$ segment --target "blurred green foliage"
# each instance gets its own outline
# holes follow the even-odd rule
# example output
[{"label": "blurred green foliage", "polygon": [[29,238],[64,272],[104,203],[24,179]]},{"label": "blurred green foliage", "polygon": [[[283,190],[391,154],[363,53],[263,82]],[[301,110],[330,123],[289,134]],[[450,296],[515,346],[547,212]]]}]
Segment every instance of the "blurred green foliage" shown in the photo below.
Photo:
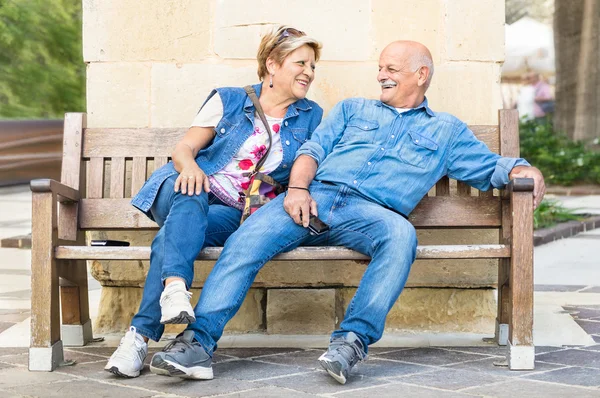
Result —
[{"label": "blurred green foliage", "polygon": [[550,227],[559,223],[574,220],[581,220],[583,217],[573,214],[573,210],[567,209],[560,205],[558,201],[550,199],[544,199],[534,212],[534,228],[537,229]]},{"label": "blurred green foliage", "polygon": [[0,118],[62,118],[65,112],[85,112],[85,66],[82,55],[81,0],[0,0]]},{"label": "blurred green foliage", "polygon": [[547,184],[562,185],[571,185],[577,183],[585,183],[600,184],[600,154],[586,149],[583,143],[575,142],[569,139],[564,133],[554,130],[551,122],[548,118],[545,122],[532,121],[520,121],[520,144],[521,156],[542,171]]}]

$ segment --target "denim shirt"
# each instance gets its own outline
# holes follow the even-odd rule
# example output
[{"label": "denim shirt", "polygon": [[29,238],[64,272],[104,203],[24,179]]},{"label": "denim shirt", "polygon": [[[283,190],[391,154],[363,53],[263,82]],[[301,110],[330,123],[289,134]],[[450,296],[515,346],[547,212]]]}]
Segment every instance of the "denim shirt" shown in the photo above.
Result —
[{"label": "denim shirt", "polygon": [[503,157],[490,151],[485,144],[478,140],[465,124],[452,115],[431,111],[426,99],[418,107],[402,113],[378,100],[353,98],[342,101],[335,106],[307,142],[301,147],[296,156],[305,154],[315,159],[318,165],[315,180],[331,182],[337,185],[344,185],[370,200],[403,214],[408,215],[439,179],[446,175],[484,191],[493,188],[503,188],[509,181],[509,173],[515,165],[529,165],[524,159]]},{"label": "denim shirt", "polygon": [[[255,108],[251,100],[246,94],[243,88],[233,87],[226,87],[213,90],[205,102],[218,92],[223,104],[223,116],[215,128],[215,136],[209,146],[199,151],[195,159],[197,164],[204,172],[208,176],[219,171],[230,162],[246,140],[251,136],[254,131]],[[321,121],[323,112],[321,107],[316,103],[307,99],[300,99],[289,106],[281,124],[280,134],[283,150],[283,158],[277,169],[270,173],[274,179],[283,184],[288,183],[290,170],[297,150],[311,135]],[[154,172],[131,202],[136,207],[152,218],[149,211],[163,182],[172,175],[178,174],[172,161]],[[258,97],[260,95],[261,83],[253,86]]]}]

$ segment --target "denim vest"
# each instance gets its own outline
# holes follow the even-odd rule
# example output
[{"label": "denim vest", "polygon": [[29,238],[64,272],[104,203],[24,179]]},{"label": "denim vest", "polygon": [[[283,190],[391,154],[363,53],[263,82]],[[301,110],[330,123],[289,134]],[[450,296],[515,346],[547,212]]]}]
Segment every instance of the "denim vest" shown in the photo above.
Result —
[{"label": "denim vest", "polygon": [[[207,176],[214,174],[224,168],[233,158],[254,131],[255,108],[243,88],[233,87],[225,87],[213,90],[205,102],[218,92],[223,104],[223,116],[215,128],[215,137],[208,147],[199,151],[196,157],[196,162]],[[304,142],[308,140],[320,122],[323,114],[322,108],[316,102],[306,99],[300,99],[289,106],[286,114],[281,124],[280,134],[283,151],[283,158],[279,166],[270,174],[274,179],[283,184],[287,183],[296,152]],[[131,202],[133,206],[139,209],[151,218],[150,209],[163,182],[172,175],[178,174],[172,161],[154,172]],[[261,83],[253,86],[258,97],[260,95]]]}]

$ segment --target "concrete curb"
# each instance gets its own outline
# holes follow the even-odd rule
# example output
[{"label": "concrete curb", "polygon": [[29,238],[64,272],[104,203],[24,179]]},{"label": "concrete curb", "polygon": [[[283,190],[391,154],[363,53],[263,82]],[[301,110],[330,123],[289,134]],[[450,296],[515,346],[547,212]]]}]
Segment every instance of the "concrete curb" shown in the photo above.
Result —
[{"label": "concrete curb", "polygon": [[534,232],[534,246],[537,246],[555,241],[561,239],[570,237],[582,232],[588,231],[596,228],[600,228],[600,216],[593,216],[581,221],[572,221],[559,224],[553,227],[541,229]]}]

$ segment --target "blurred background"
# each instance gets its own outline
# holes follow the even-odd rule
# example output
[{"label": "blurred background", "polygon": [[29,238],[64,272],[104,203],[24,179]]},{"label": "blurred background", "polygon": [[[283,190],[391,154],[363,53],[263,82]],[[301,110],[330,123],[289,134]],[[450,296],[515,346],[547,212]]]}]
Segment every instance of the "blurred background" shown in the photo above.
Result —
[{"label": "blurred background", "polygon": [[[543,171],[550,186],[600,185],[600,42],[600,0],[505,0],[505,59],[501,74],[501,102],[504,108],[518,108],[521,118],[521,154]],[[43,177],[58,178],[60,170],[62,123],[63,112],[85,112],[85,65],[82,55],[82,4],[76,0],[0,0],[0,186],[26,183],[33,178]]]}]

